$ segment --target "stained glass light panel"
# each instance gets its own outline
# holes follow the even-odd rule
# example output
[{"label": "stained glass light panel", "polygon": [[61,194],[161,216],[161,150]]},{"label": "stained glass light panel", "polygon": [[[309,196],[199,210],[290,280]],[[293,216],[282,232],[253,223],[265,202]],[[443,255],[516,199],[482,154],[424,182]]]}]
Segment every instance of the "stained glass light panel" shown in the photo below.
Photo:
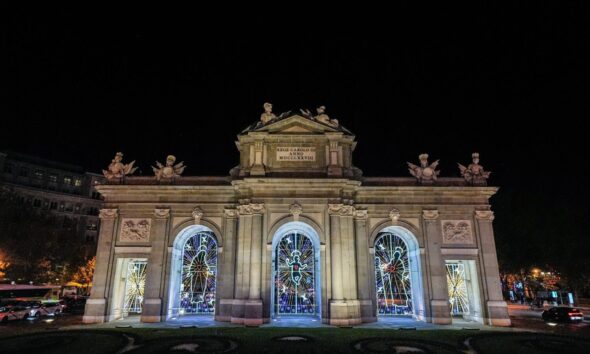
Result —
[{"label": "stained glass light panel", "polygon": [[135,260],[136,261],[128,261],[127,266],[125,284],[125,294],[123,310],[125,314],[132,313],[141,313],[144,299],[144,290],[146,278],[146,268],[147,262]]},{"label": "stained glass light panel", "polygon": [[315,280],[315,260],[314,247],[311,239],[303,234],[294,232],[286,235],[282,238],[276,247],[274,270],[275,292],[275,314],[282,315],[313,315],[317,314],[316,303]]},{"label": "stained glass light panel", "polygon": [[461,263],[446,263],[447,275],[447,280],[449,296],[450,308],[451,314],[456,315],[469,314],[469,305],[466,282],[465,269],[465,265]]},{"label": "stained glass light panel", "polygon": [[411,292],[410,266],[408,256],[408,250],[406,245],[400,237],[390,232],[384,232],[379,235],[375,243],[375,256],[374,261],[375,271],[377,302],[377,312],[380,316],[403,315],[408,315],[413,313],[413,308]]},{"label": "stained glass light panel", "polygon": [[180,307],[183,313],[188,314],[214,314],[215,308],[216,277],[217,273],[217,243],[212,233],[204,231],[191,236],[184,244],[182,254],[182,263],[180,293]]}]

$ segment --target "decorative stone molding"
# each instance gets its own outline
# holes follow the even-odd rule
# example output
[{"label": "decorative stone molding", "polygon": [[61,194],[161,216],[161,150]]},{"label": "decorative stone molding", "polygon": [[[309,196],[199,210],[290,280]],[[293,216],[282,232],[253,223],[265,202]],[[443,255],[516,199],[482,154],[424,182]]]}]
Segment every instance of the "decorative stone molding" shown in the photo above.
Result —
[{"label": "decorative stone molding", "polygon": [[493,221],[494,219],[494,215],[493,211],[489,210],[477,210],[476,209],[475,214],[476,219],[482,220]]},{"label": "decorative stone molding", "polygon": [[237,209],[233,208],[224,208],[224,213],[225,217],[230,218],[234,218],[238,217],[238,213]]},{"label": "decorative stone molding", "polygon": [[237,210],[239,215],[248,215],[261,214],[264,212],[265,208],[264,203],[248,203],[250,204],[240,205],[237,208]]},{"label": "decorative stone molding", "polygon": [[391,220],[395,225],[398,221],[400,217],[400,212],[398,209],[394,208],[390,211],[389,216]]},{"label": "decorative stone molding", "polygon": [[168,208],[157,208],[155,209],[154,210],[154,216],[159,219],[164,219],[169,217],[170,215],[170,209]]},{"label": "decorative stone molding", "polygon": [[353,216],[355,210],[354,206],[350,205],[340,204],[328,204],[329,208],[329,213],[330,215],[349,216]]},{"label": "decorative stone molding", "polygon": [[99,216],[99,218],[104,220],[109,219],[115,219],[118,215],[118,209],[114,208],[115,209],[100,209]]},{"label": "decorative stone molding", "polygon": [[435,220],[436,220],[439,218],[439,214],[438,210],[434,209],[424,209],[423,212],[423,218],[428,221]]},{"label": "decorative stone molding", "polygon": [[192,217],[193,215],[195,225],[201,224],[200,223],[201,219],[203,215],[203,210],[198,206],[194,208],[192,212]]},{"label": "decorative stone molding", "polygon": [[474,242],[474,241],[471,223],[469,220],[446,220],[442,222],[443,244],[470,244]]},{"label": "decorative stone molding", "polygon": [[293,216],[294,221],[298,221],[299,219],[299,217],[302,212],[302,206],[296,202],[290,206],[289,211]]},{"label": "decorative stone molding", "polygon": [[366,220],[368,217],[368,210],[364,209],[357,209],[354,211],[354,215],[355,219],[360,220]]},{"label": "decorative stone molding", "polygon": [[121,224],[120,234],[119,239],[122,242],[148,242],[151,228],[151,219],[143,218],[123,218]]}]

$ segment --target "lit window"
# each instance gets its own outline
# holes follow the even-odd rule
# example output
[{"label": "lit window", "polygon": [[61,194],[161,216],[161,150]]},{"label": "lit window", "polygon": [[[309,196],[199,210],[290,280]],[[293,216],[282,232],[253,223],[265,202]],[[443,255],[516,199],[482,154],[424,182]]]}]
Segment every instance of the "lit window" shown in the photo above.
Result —
[{"label": "lit window", "polygon": [[49,177],[49,181],[55,183],[57,183],[57,180],[58,178],[56,174],[50,174]]},{"label": "lit window", "polygon": [[82,180],[79,178],[75,178],[74,181],[74,186],[76,187],[80,187],[82,184]]},{"label": "lit window", "polygon": [[72,178],[68,176],[65,176],[63,179],[63,183],[66,185],[71,185],[72,183]]},{"label": "lit window", "polygon": [[43,171],[39,170],[36,170],[35,173],[35,178],[41,180],[42,180],[44,175]]}]

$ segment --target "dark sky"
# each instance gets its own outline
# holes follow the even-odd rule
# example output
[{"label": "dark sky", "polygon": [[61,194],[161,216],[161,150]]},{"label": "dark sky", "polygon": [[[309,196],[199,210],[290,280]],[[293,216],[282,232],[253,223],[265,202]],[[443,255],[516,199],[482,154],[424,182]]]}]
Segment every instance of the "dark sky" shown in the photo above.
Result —
[{"label": "dark sky", "polygon": [[[237,132],[259,118],[265,100],[274,103],[275,112],[326,105],[328,114],[353,131],[359,141],[354,163],[368,176],[408,176],[405,161],[415,162],[422,151],[441,161],[442,176],[458,176],[457,162],[468,164],[473,150],[481,153],[481,163],[492,172],[491,184],[503,187],[493,206],[505,224],[499,226],[501,241],[519,237],[523,233],[513,215],[527,211],[532,223],[557,217],[581,226],[589,223],[571,216],[585,209],[589,197],[587,151],[590,138],[586,127],[589,105],[589,27],[583,2],[561,3],[546,8],[528,5],[440,12],[436,22],[402,19],[406,16],[398,11],[389,21],[380,17],[368,25],[360,23],[373,19],[365,16],[332,24],[323,21],[321,16],[294,18],[251,16],[240,22],[228,17],[205,23],[206,13],[151,14],[62,10],[33,13],[22,10],[3,14],[1,83],[4,87],[0,136],[0,149],[8,149],[81,165],[95,172],[108,165],[116,150],[125,152],[126,160],[135,159],[145,174],[151,173],[149,165],[171,153],[188,164],[187,175],[225,175],[239,161],[234,142]],[[536,239],[536,229],[528,225],[526,243]],[[572,241],[582,236],[584,228],[575,226]]]}]

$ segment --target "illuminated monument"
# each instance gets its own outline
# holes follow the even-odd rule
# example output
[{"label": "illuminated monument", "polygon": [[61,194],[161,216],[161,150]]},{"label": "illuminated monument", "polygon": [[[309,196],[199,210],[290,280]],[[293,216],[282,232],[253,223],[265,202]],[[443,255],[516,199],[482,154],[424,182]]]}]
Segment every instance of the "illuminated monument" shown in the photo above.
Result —
[{"label": "illuminated monument", "polygon": [[137,314],[145,322],[160,322],[184,316],[209,315],[218,320],[249,325],[260,325],[275,318],[300,317],[340,326],[346,326],[375,321],[381,317],[412,316],[420,321],[447,324],[457,317],[488,324],[505,326],[511,323],[501,293],[489,200],[498,188],[485,186],[488,175],[478,163],[479,155],[474,154],[474,163],[460,169],[463,178],[440,178],[436,162],[430,163],[426,154],[419,155],[420,166],[409,163],[411,177],[366,177],[352,164],[356,137],[320,107],[316,116],[304,110],[274,115],[271,104],[265,104],[261,119],[238,134],[239,163],[227,177],[199,177],[182,175],[186,166],[169,155],[165,164],[158,163],[153,177],[134,177],[120,160],[106,171],[107,182],[96,187],[104,197],[96,269],[91,296],[86,305],[84,322],[103,322]]}]

